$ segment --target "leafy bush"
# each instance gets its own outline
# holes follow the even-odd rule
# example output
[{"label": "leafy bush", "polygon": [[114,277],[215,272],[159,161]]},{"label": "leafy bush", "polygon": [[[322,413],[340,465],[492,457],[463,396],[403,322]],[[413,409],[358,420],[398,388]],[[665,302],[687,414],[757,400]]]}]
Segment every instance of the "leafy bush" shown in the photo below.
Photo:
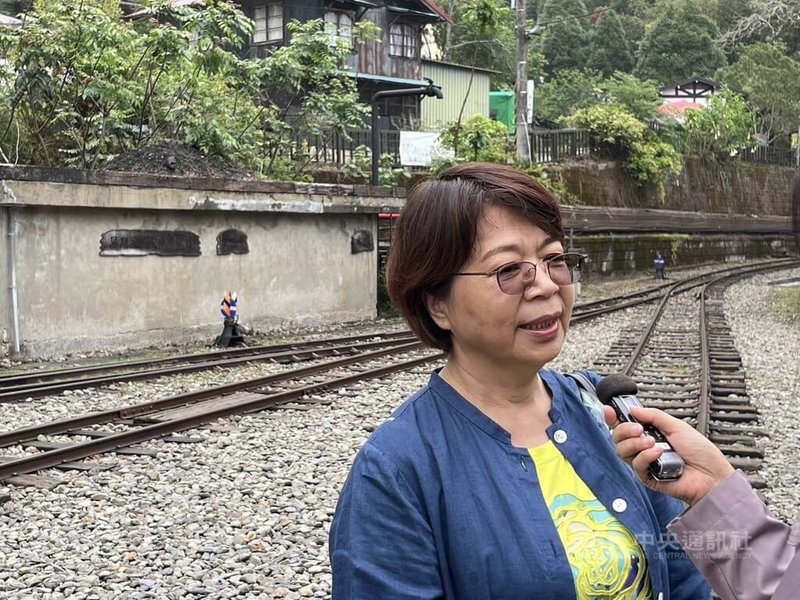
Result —
[{"label": "leafy bush", "polygon": [[681,156],[672,145],[667,142],[658,139],[652,135],[648,135],[646,140],[635,143],[626,163],[627,171],[640,183],[654,183],[659,186],[663,184],[664,177],[668,173],[679,173],[682,168]]},{"label": "leafy bush", "polygon": [[597,105],[578,111],[568,119],[577,126],[589,131],[598,153],[608,158],[626,160],[635,143],[643,142],[648,127],[624,107],[616,104],[609,105]]},{"label": "leafy bush", "polygon": [[[349,182],[367,182],[371,180],[372,168],[372,151],[368,146],[360,145],[353,152],[351,160],[342,167],[341,173]],[[380,185],[391,186],[403,185],[408,178],[408,174],[403,168],[395,166],[395,157],[391,154],[385,153],[380,156],[378,177]]]},{"label": "leafy bush", "polygon": [[[443,148],[453,150],[455,155],[454,162],[476,161],[485,162],[505,162],[510,153],[508,130],[504,124],[485,117],[479,114],[475,114],[461,124],[460,129],[456,122],[448,123],[440,137],[440,142]],[[459,146],[456,150],[454,144],[457,131],[459,139]]]},{"label": "leafy bush", "polygon": [[[239,54],[249,39],[254,24],[235,4],[222,0],[209,0],[201,6],[178,6],[167,0],[145,2],[142,19],[120,19],[119,4],[105,0],[61,1],[36,1],[26,15],[25,28],[0,27],[0,154],[3,160],[41,165],[99,168],[121,153],[166,140],[185,142],[207,153],[232,159],[259,175],[276,179],[304,180],[312,166],[312,149],[326,145],[333,135],[345,136],[348,129],[362,126],[369,107],[359,102],[355,80],[345,73],[354,48],[350,41],[329,36],[322,19],[290,24],[291,40],[265,58],[241,58]],[[352,29],[355,43],[376,38],[376,25],[362,22]]]},{"label": "leafy bush", "polygon": [[685,153],[708,159],[725,162],[729,160],[741,150],[754,147],[757,143],[753,135],[755,128],[755,117],[744,98],[724,88],[720,93],[714,95],[704,110],[690,110],[685,113],[684,135],[683,140]]},{"label": "leafy bush", "polygon": [[571,117],[570,121],[589,131],[597,153],[608,158],[622,161],[626,169],[639,184],[651,183],[661,187],[667,172],[679,173],[681,169],[680,155],[671,144],[658,139],[653,131],[624,107],[616,104],[600,105],[581,110]]},{"label": "leafy bush", "polygon": [[656,110],[662,102],[657,84],[651,80],[643,81],[628,73],[617,72],[603,82],[600,86],[609,101],[623,106],[637,118],[644,121],[651,119],[656,115]]}]

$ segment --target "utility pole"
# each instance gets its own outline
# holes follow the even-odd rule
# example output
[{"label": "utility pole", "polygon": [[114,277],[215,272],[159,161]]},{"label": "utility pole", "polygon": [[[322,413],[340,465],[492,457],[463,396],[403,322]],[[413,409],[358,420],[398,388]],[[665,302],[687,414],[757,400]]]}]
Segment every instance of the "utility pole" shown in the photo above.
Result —
[{"label": "utility pole", "polygon": [[516,0],[515,4],[516,14],[516,30],[517,44],[516,59],[517,63],[515,90],[515,105],[516,119],[515,124],[517,157],[521,164],[530,164],[530,148],[529,144],[526,112],[527,106],[527,61],[528,39],[526,29],[527,11],[526,0]]}]

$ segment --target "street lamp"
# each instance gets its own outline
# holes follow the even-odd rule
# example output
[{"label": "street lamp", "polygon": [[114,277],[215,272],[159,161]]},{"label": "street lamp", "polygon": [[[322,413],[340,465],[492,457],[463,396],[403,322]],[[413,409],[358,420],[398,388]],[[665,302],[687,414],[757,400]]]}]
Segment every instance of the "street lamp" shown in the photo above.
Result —
[{"label": "street lamp", "polygon": [[429,85],[404,89],[379,91],[374,94],[371,99],[372,110],[371,129],[372,171],[371,184],[377,186],[379,183],[379,165],[381,149],[381,144],[379,126],[379,108],[377,103],[380,99],[388,97],[411,96],[436,97],[438,99],[443,99],[443,95],[440,86],[434,85],[432,80],[426,78]]}]

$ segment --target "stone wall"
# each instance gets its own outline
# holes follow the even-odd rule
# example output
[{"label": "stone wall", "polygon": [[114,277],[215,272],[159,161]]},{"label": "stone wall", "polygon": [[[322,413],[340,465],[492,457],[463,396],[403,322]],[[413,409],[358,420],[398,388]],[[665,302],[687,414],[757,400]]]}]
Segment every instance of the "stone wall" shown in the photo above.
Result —
[{"label": "stone wall", "polygon": [[549,176],[560,179],[568,191],[575,196],[581,205],[632,208],[667,208],[671,210],[727,214],[787,216],[791,214],[791,182],[796,170],[790,168],[738,162],[720,165],[694,159],[686,160],[682,172],[667,179],[662,192],[654,185],[639,187],[626,175],[619,163],[607,162],[581,161],[547,166]]}]

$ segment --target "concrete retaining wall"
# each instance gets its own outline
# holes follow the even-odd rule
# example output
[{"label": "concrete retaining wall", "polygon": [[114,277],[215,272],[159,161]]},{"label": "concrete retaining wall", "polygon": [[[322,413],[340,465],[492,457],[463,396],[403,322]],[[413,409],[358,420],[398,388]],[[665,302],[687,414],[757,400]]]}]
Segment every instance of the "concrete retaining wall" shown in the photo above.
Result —
[{"label": "concrete retaining wall", "polygon": [[[326,325],[375,317],[377,268],[376,217],[381,200],[339,195],[337,186],[264,187],[245,191],[184,189],[176,187],[133,187],[134,178],[128,178],[128,185],[5,180],[2,199],[4,233],[10,208],[16,213],[19,234],[16,260],[20,332],[23,356],[49,357],[94,350],[146,347],[166,342],[211,341],[221,330],[220,302],[226,290],[238,291],[240,322],[263,331],[285,326]],[[150,231],[192,241],[191,248],[173,240],[166,244],[179,252],[200,254],[172,256],[144,254],[137,248],[120,249],[120,240],[130,232]],[[0,322],[8,346],[13,338],[7,260],[8,246],[4,238]],[[246,237],[247,253],[218,255],[219,235],[233,230],[240,242]],[[354,235],[362,242],[354,254]],[[372,250],[363,248],[371,237]]]},{"label": "concrete retaining wall", "polygon": [[574,246],[579,248],[590,257],[587,267],[587,279],[636,272],[653,272],[653,261],[657,250],[665,258],[667,272],[679,268],[685,268],[715,262],[739,262],[748,259],[765,259],[788,256],[793,248],[789,236],[773,235],[692,235],[688,234],[626,235],[613,234],[609,235],[576,235],[572,241]]},{"label": "concrete retaining wall", "polygon": [[11,311],[9,305],[9,300],[10,296],[9,289],[10,282],[8,270],[8,228],[6,216],[6,210],[0,209],[0,231],[3,237],[0,243],[0,283],[2,286],[0,293],[0,359],[8,354],[9,348],[9,344],[12,340],[12,327],[10,321]]}]

